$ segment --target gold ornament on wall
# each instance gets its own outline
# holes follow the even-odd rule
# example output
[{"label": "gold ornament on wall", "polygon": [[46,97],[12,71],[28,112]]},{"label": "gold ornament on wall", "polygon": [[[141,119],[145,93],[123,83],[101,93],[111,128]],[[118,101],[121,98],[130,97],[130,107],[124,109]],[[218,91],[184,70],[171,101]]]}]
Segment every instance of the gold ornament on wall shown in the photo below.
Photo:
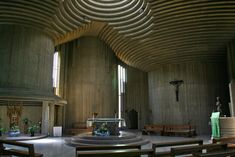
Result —
[{"label": "gold ornament on wall", "polygon": [[8,104],[7,109],[7,116],[9,117],[10,121],[10,126],[15,125],[19,126],[17,125],[19,125],[19,120],[22,113],[23,108],[22,106],[22,102],[20,103],[16,104],[18,103],[12,104]]}]

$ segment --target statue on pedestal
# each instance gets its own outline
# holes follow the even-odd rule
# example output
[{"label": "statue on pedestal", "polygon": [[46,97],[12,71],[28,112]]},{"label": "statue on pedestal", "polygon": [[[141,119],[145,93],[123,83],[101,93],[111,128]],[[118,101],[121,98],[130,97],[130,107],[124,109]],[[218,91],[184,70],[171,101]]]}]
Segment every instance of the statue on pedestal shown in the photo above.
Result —
[{"label": "statue on pedestal", "polygon": [[222,107],[222,105],[220,101],[220,97],[216,97],[216,105],[217,109],[216,109],[218,113],[219,111],[221,115],[222,113],[221,105]]}]

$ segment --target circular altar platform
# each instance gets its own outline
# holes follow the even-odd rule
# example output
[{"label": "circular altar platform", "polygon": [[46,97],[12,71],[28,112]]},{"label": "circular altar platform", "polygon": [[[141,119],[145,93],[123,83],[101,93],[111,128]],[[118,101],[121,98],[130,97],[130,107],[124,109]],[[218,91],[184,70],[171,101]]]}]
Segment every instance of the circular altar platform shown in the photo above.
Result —
[{"label": "circular altar platform", "polygon": [[109,145],[109,146],[112,145],[114,146],[119,145],[126,145],[124,146],[133,145],[144,145],[149,143],[149,141],[144,139],[140,136],[134,133],[122,131],[120,131],[120,135],[118,136],[100,136],[92,135],[92,133],[91,132],[87,133],[83,133],[65,140],[65,142],[67,145],[76,147],[77,146],[98,145],[106,146]]},{"label": "circular altar platform", "polygon": [[33,137],[28,134],[22,134],[22,135],[15,137],[10,137],[6,135],[0,136],[0,140],[6,140],[17,141],[32,140],[46,138],[47,136],[48,135],[37,134],[36,133],[34,137],[33,135]]}]

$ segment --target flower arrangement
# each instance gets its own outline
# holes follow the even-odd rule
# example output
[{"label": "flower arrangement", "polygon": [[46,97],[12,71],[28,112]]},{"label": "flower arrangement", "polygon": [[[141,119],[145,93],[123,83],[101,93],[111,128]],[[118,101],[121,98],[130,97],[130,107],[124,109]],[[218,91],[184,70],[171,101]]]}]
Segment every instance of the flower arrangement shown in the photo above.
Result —
[{"label": "flower arrangement", "polygon": [[107,127],[107,123],[102,123],[100,127],[95,131],[95,135],[100,136],[109,136],[110,134]]},{"label": "flower arrangement", "polygon": [[10,129],[8,133],[10,137],[15,137],[20,135],[20,131],[19,126],[14,123],[12,123]]},{"label": "flower arrangement", "polygon": [[35,132],[37,132],[40,128],[40,126],[36,123],[30,122],[30,126],[28,127],[28,131],[32,137],[33,135],[34,137]]}]

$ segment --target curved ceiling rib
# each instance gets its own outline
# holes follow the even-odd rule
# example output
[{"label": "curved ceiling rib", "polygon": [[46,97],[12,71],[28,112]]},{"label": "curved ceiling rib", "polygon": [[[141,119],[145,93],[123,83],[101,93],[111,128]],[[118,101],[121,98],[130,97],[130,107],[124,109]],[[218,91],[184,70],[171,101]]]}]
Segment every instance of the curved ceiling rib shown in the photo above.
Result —
[{"label": "curved ceiling rib", "polygon": [[0,24],[12,24],[21,25],[29,27],[33,27],[37,29],[42,30],[51,36],[55,36],[56,35],[51,25],[51,21],[53,20],[53,16],[58,8],[59,4],[59,0],[51,0],[47,2],[46,1],[28,0],[1,0],[0,3]]},{"label": "curved ceiling rib", "polygon": [[0,24],[13,24],[31,27],[41,30],[54,38],[56,45],[67,42],[85,35],[97,36],[108,44],[119,58],[126,63],[130,65],[146,71],[154,70],[160,64],[184,62],[187,61],[197,61],[216,60],[225,55],[225,47],[228,42],[234,38],[235,32],[235,0],[229,0],[220,1],[212,0],[192,0],[188,1],[182,0],[160,0],[162,1],[154,0],[48,0],[0,0]]}]

